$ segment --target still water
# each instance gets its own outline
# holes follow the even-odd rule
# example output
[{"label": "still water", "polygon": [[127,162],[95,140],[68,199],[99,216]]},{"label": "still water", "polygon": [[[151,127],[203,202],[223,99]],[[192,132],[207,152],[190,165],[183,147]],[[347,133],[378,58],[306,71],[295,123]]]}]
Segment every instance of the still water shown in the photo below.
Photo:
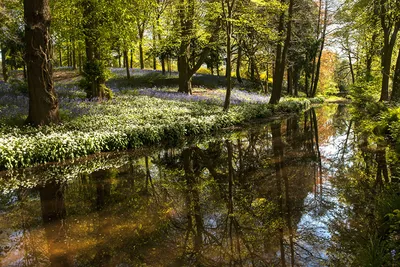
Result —
[{"label": "still water", "polygon": [[[362,169],[356,161],[361,153],[357,144],[358,139],[345,106],[332,105],[316,109],[283,121],[251,126],[243,130],[177,148],[147,149],[130,152],[98,155],[72,163],[0,173],[0,266],[296,266],[321,266],[346,264],[347,254],[339,249],[347,244],[341,241],[343,227],[352,229],[349,212],[355,208],[346,198],[346,191],[351,189],[348,173],[357,166]],[[374,159],[369,171],[380,168]]]}]

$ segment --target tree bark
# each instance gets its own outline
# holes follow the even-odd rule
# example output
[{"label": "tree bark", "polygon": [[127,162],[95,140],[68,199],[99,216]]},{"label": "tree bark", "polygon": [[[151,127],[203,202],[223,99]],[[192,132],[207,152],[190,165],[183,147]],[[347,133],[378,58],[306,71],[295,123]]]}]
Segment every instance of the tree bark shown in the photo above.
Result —
[{"label": "tree bark", "polygon": [[152,35],[153,39],[153,70],[156,70],[157,69],[157,65],[156,56],[155,52],[157,48],[156,31],[156,27],[154,22],[152,26],[153,28],[153,37]]},{"label": "tree bark", "polygon": [[86,81],[86,85],[85,90],[88,98],[97,98],[100,100],[107,98],[107,99],[111,98],[111,90],[106,87],[105,82],[106,82],[104,70],[105,72],[104,62],[101,56],[100,49],[101,43],[100,45],[99,36],[95,34],[98,30],[99,24],[98,18],[96,16],[96,7],[94,1],[86,0],[81,3],[83,7],[83,14],[85,18],[89,18],[83,25],[83,31],[85,40],[86,52],[86,63],[84,69],[84,74]]},{"label": "tree bark", "polygon": [[[293,13],[293,7],[294,5],[293,0],[290,0],[289,5],[289,11],[288,15],[289,17],[287,27],[286,37],[285,42],[283,48],[281,43],[279,41],[277,45],[276,56],[275,69],[273,77],[273,87],[271,97],[269,103],[272,104],[277,104],[281,98],[281,94],[283,85],[283,79],[286,62],[287,53],[290,42],[291,36],[291,29]],[[286,13],[282,12],[279,22],[279,27],[278,25],[279,32],[284,32],[284,26],[285,14]],[[285,4],[286,0],[281,0],[281,4]]]},{"label": "tree bark", "polygon": [[240,71],[241,67],[242,55],[243,49],[240,41],[239,40],[238,47],[238,52],[236,66],[236,77],[237,81],[241,84],[243,83],[243,81],[241,77],[241,73]]},{"label": "tree bark", "polygon": [[227,9],[227,13],[225,17],[227,19],[226,21],[226,25],[227,47],[227,56],[226,65],[227,83],[227,87],[224,106],[224,111],[226,112],[229,110],[231,93],[232,87],[231,75],[232,69],[232,49],[231,45],[232,29],[232,21],[231,23],[233,8],[234,8],[235,0],[223,0],[222,3],[222,7],[225,14],[225,6],[224,2],[226,1]]},{"label": "tree bark", "polygon": [[129,63],[128,54],[128,50],[125,49],[124,52],[124,58],[126,70],[128,80],[129,78],[130,80],[130,76]]},{"label": "tree bark", "polygon": [[313,81],[313,86],[310,97],[314,97],[315,96],[317,91],[320,73],[321,61],[322,56],[325,42],[326,32],[327,26],[328,8],[327,3],[328,5],[328,0],[325,0],[324,22],[323,30],[321,40],[321,45],[319,50],[319,54],[316,67],[314,80]]},{"label": "tree bark", "polygon": [[[192,77],[201,66],[203,64],[211,50],[208,46],[203,49],[197,59],[191,58],[191,45],[190,45],[193,32],[193,23],[195,11],[194,0],[180,0],[179,4],[180,4],[179,12],[180,22],[180,30],[181,34],[180,39],[180,46],[178,58],[179,86],[178,92],[186,93],[187,94],[191,94],[192,90],[191,81]],[[212,33],[208,42],[209,43],[215,42],[218,36],[219,28],[220,30],[219,19],[216,27]],[[193,62],[193,66],[190,66],[190,62]]]},{"label": "tree bark", "polygon": [[143,69],[144,69],[144,54],[143,47],[144,29],[144,25],[138,24],[139,40],[139,52],[140,68]]},{"label": "tree bark", "polygon": [[29,99],[29,114],[26,122],[37,126],[42,125],[59,122],[59,109],[58,102],[54,88],[53,82],[52,71],[50,25],[51,21],[49,0],[24,0],[25,37],[26,51],[26,58],[28,79]]},{"label": "tree bark", "polygon": [[386,6],[387,4],[387,0],[380,0],[380,15],[381,25],[384,35],[384,39],[381,57],[382,75],[383,75],[382,80],[381,92],[380,101],[389,101],[389,88],[390,70],[392,58],[393,49],[396,42],[398,32],[400,28],[400,21],[398,18],[396,22],[391,21],[387,21],[387,10]]},{"label": "tree bark", "polygon": [[7,48],[4,46],[2,46],[1,49],[2,68],[3,79],[5,83],[6,82],[8,81],[8,67],[6,63],[6,58]]},{"label": "tree bark", "polygon": [[393,86],[392,90],[391,101],[396,102],[400,102],[400,48],[399,51],[396,64],[395,71],[393,79]]}]

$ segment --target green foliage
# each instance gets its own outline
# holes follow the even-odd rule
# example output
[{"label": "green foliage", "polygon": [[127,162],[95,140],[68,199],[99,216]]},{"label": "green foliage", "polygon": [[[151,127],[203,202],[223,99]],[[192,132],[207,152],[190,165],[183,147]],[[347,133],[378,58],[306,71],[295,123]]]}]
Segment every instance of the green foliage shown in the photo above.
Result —
[{"label": "green foliage", "polygon": [[[251,104],[245,104],[233,106],[230,112],[226,113],[217,105],[200,102],[186,102],[167,100],[143,96],[117,95],[114,100],[106,102],[80,102],[80,108],[88,108],[90,113],[65,122],[61,125],[55,125],[38,128],[26,126],[22,127],[0,126],[0,168],[5,169],[28,166],[40,163],[51,162],[80,157],[102,151],[113,151],[139,147],[145,145],[154,145],[164,141],[177,142],[186,136],[208,135],[214,132],[252,119],[269,117],[273,113],[271,105]],[[308,107],[310,102],[306,100],[287,100],[273,108],[280,112],[298,112]]]},{"label": "green foliage", "polygon": [[379,99],[380,88],[380,84],[378,80],[372,80],[374,81],[364,82],[360,82],[353,84],[355,85],[350,86],[350,94],[351,98],[355,104],[361,106],[365,106],[366,103],[375,102]]},{"label": "green foliage", "polygon": [[95,97],[93,90],[94,87],[100,90],[104,93],[105,98],[110,99],[112,98],[112,91],[103,84],[102,82],[106,81],[111,75],[109,70],[102,61],[98,60],[92,60],[94,61],[87,62],[84,66],[84,70],[83,74],[84,78],[80,80],[80,86],[86,93],[88,98]]}]

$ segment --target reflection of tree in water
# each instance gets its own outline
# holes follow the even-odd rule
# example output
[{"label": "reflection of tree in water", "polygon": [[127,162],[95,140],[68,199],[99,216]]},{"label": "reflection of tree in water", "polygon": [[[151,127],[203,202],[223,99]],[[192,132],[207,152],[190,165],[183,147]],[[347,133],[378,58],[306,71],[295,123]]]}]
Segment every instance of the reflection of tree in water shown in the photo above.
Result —
[{"label": "reflection of tree in water", "polygon": [[51,182],[39,188],[42,216],[48,247],[50,266],[61,267],[73,266],[73,255],[70,254],[68,250],[67,241],[68,226],[65,222],[66,214],[65,202],[64,198],[65,186],[55,182]]},{"label": "reflection of tree in water", "polygon": [[353,163],[349,165],[337,165],[337,173],[334,182],[339,191],[342,198],[347,204],[336,216],[335,220],[331,223],[332,243],[329,253],[332,264],[336,266],[397,266],[400,259],[398,251],[400,247],[400,228],[396,226],[396,218],[391,217],[395,210],[400,208],[399,184],[396,178],[396,169],[397,161],[386,160],[392,156],[397,157],[382,138],[369,135],[360,123],[355,122],[354,129],[353,153],[346,160]]},{"label": "reflection of tree in water", "polygon": [[[78,266],[115,266],[119,264],[133,265],[137,264],[183,266],[253,265],[257,266],[274,265],[300,265],[305,263],[297,227],[304,209],[304,200],[309,193],[318,191],[321,172],[316,114],[312,109],[301,118],[294,117],[282,123],[277,123],[233,135],[230,139],[213,141],[206,144],[179,149],[170,149],[141,158],[133,158],[131,162],[118,170],[103,170],[87,175],[83,174],[66,188],[62,187],[52,197],[58,199],[60,220],[65,226],[63,235],[60,231],[58,238],[65,247],[53,241],[52,246],[61,251],[66,251]],[[70,262],[70,258],[59,261]]]}]

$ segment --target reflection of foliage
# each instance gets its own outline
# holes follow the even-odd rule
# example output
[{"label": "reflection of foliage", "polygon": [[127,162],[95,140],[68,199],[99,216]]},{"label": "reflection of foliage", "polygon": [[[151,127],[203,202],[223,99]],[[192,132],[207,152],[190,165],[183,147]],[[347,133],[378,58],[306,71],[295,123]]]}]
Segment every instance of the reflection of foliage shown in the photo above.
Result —
[{"label": "reflection of foliage", "polygon": [[[68,216],[64,219],[65,235],[58,235],[55,242],[50,235],[38,238],[44,243],[48,242],[53,246],[48,255],[66,248],[61,245],[66,243],[71,251],[67,253],[78,265],[91,266],[101,263],[116,265],[121,263],[132,264],[160,265],[169,263],[181,266],[193,265],[214,266],[234,261],[245,264],[251,260],[257,265],[279,264],[277,253],[282,242],[287,257],[291,257],[289,246],[295,247],[289,236],[296,236],[294,229],[302,215],[304,199],[312,188],[316,150],[311,141],[315,138],[310,118],[312,113],[306,112],[307,127],[303,129],[304,121],[296,117],[282,125],[280,134],[284,164],[279,172],[287,174],[277,178],[270,127],[255,127],[245,132],[236,133],[224,140],[217,139],[181,149],[177,148],[154,152],[134,155],[127,153],[112,154],[93,158],[89,161],[65,166],[52,165],[40,170],[26,170],[20,173],[9,171],[7,180],[3,179],[5,191],[14,194],[23,188],[30,188],[33,196],[50,178],[56,176],[61,185],[68,181],[68,186],[58,186],[58,195],[65,205]],[[27,198],[38,207],[40,198]],[[15,215],[21,212],[9,206]],[[47,232],[52,226],[43,225]],[[41,253],[44,258],[48,258],[45,251]],[[36,211],[34,216],[38,218],[40,211]],[[301,159],[292,156],[297,154]]]},{"label": "reflection of foliage", "polygon": [[390,148],[386,148],[385,136],[388,132],[388,122],[395,120],[395,114],[382,108],[380,103],[376,104],[368,101],[363,103],[354,103],[358,107],[352,120],[355,122],[354,135],[358,143],[350,159],[346,159],[353,164],[338,166],[337,178],[335,182],[336,187],[340,189],[341,198],[348,204],[332,224],[333,244],[330,250],[330,256],[333,264],[339,266],[390,266],[394,263],[399,261],[399,255],[396,250],[399,246],[395,211],[400,205],[400,197],[398,193],[398,185],[395,181],[396,171],[396,162],[393,158],[397,157]]}]

